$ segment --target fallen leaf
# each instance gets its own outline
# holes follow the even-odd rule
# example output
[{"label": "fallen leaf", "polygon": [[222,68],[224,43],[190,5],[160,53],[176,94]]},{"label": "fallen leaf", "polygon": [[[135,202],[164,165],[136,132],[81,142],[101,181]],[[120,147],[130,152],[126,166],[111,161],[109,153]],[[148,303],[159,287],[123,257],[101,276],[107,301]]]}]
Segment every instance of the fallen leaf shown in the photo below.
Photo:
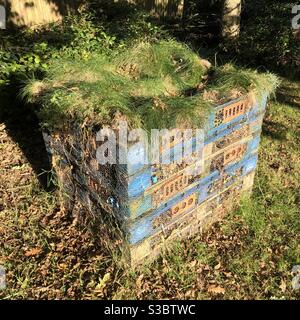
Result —
[{"label": "fallen leaf", "polygon": [[96,291],[100,291],[101,292],[105,287],[107,283],[110,279],[110,273],[106,273],[102,279],[101,279],[99,284],[96,287]]},{"label": "fallen leaf", "polygon": [[282,278],[281,283],[279,287],[283,293],[285,293],[287,286],[284,280]]},{"label": "fallen leaf", "polygon": [[232,273],[230,272],[224,272],[224,274],[227,278],[231,278],[232,277]]},{"label": "fallen leaf", "polygon": [[65,270],[68,268],[68,265],[64,263],[60,263],[62,264],[59,264],[59,268]]},{"label": "fallen leaf", "polygon": [[35,256],[41,253],[42,251],[42,249],[40,248],[33,248],[29,250],[28,249],[25,253],[25,256],[28,257]]},{"label": "fallen leaf", "polygon": [[225,294],[225,289],[221,287],[215,286],[210,286],[208,287],[208,291],[209,293],[218,294]]},{"label": "fallen leaf", "polygon": [[192,268],[196,266],[197,262],[195,259],[194,262],[193,260],[190,264],[190,268],[191,266]]},{"label": "fallen leaf", "polygon": [[138,290],[141,290],[143,281],[143,274],[141,274],[136,280],[136,286]]},{"label": "fallen leaf", "polygon": [[215,270],[219,270],[221,267],[221,263],[218,263],[214,268]]}]

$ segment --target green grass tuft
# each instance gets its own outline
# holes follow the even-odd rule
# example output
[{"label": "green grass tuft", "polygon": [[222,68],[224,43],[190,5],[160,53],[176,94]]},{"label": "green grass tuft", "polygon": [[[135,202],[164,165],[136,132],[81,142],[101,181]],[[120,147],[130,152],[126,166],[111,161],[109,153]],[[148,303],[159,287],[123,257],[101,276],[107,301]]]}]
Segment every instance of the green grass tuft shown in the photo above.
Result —
[{"label": "green grass tuft", "polygon": [[238,68],[231,64],[227,64],[222,67],[216,69],[216,74],[212,82],[211,87],[218,92],[227,93],[231,90],[239,90],[243,94],[245,94],[252,90],[260,99],[266,92],[269,96],[275,93],[276,89],[280,84],[279,78],[275,75],[269,72],[265,73],[259,73],[255,70],[245,69]]},{"label": "green grass tuft", "polygon": [[23,96],[27,96],[29,102],[35,101],[41,105],[39,115],[44,126],[54,128],[64,126],[72,117],[82,122],[88,119],[94,122],[110,125],[115,117],[121,114],[128,122],[131,127],[141,127],[147,130],[167,128],[199,128],[203,125],[207,116],[213,105],[219,104],[253,91],[259,96],[266,92],[270,94],[278,84],[277,78],[271,74],[260,74],[255,71],[237,69],[233,66],[229,65],[216,69],[211,76],[200,57],[185,45],[170,40],[153,43],[142,42],[109,57],[103,54],[96,54],[85,60],[80,60],[65,58],[54,60],[43,81],[37,81],[30,80],[23,90]]}]

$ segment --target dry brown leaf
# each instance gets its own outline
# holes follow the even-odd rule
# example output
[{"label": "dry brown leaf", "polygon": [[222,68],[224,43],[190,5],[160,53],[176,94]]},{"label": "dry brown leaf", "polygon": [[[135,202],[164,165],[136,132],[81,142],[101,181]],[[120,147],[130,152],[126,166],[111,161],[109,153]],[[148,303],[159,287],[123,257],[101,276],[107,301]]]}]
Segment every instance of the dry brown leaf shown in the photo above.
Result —
[{"label": "dry brown leaf", "polygon": [[214,268],[214,270],[219,270],[221,267],[221,263],[218,263]]},{"label": "dry brown leaf", "polygon": [[285,292],[287,287],[286,283],[282,278],[281,283],[279,287],[284,294]]},{"label": "dry brown leaf", "polygon": [[103,278],[102,278],[97,286],[96,285],[95,291],[98,292],[102,292],[104,288],[105,288],[107,284],[110,280],[111,279],[111,275],[110,273],[106,273]]},{"label": "dry brown leaf", "polygon": [[141,290],[143,285],[143,274],[141,274],[136,280],[136,284],[137,290]]},{"label": "dry brown leaf", "polygon": [[218,294],[225,294],[225,289],[221,287],[217,286],[210,286],[208,287],[208,291],[209,293]]},{"label": "dry brown leaf", "polygon": [[197,262],[198,261],[194,260],[190,263],[190,267],[192,267],[192,268],[196,266]]},{"label": "dry brown leaf", "polygon": [[63,270],[66,270],[68,267],[68,265],[64,263],[60,263],[62,264],[59,264],[59,268]]},{"label": "dry brown leaf", "polygon": [[224,272],[224,274],[227,278],[231,278],[232,277],[232,273],[230,272]]},{"label": "dry brown leaf", "polygon": [[29,250],[28,249],[25,253],[25,256],[28,257],[39,255],[42,251],[42,249],[40,248],[33,248]]}]

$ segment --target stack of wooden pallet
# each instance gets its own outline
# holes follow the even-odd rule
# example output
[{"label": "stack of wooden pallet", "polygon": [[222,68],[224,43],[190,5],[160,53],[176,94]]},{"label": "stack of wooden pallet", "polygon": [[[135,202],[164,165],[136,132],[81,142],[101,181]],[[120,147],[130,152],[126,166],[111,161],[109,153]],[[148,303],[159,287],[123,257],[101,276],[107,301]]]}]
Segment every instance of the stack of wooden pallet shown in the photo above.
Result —
[{"label": "stack of wooden pallet", "polygon": [[[57,135],[44,133],[45,141],[60,183],[62,194],[66,195],[67,208],[70,209],[71,200],[78,202],[87,210],[94,214],[111,215],[117,222],[129,249],[132,264],[136,265],[157,257],[165,246],[174,240],[188,237],[198,233],[229,211],[237,203],[241,196],[251,194],[257,161],[262,123],[267,97],[257,99],[253,93],[224,104],[214,107],[203,129],[204,135],[202,147],[198,150],[193,146],[191,155],[195,162],[187,164],[156,164],[130,163],[142,150],[141,144],[132,144],[128,150],[128,163],[123,165],[100,165],[96,156],[98,145],[96,133],[99,128],[91,128],[87,130],[75,125],[65,132],[61,131]],[[176,146],[180,145],[182,135],[171,137],[169,145],[174,162],[176,159]],[[159,149],[162,155],[165,149]],[[197,166],[200,159],[202,166]],[[195,137],[191,137],[192,144]]]}]

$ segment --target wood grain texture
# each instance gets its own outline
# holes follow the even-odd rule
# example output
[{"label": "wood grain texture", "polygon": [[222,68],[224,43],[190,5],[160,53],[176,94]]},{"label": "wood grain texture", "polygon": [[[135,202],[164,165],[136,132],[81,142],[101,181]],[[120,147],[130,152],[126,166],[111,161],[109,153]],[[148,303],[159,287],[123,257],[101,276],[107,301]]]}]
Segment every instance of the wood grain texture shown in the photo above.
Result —
[{"label": "wood grain texture", "polygon": [[64,15],[73,10],[79,5],[79,1],[75,0],[4,0],[3,3],[7,10],[7,17],[10,23],[19,26],[24,26],[33,27],[41,25],[52,22],[61,20]]},{"label": "wood grain texture", "polygon": [[[48,23],[61,20],[63,16],[67,14],[78,7],[84,1],[76,0],[0,0],[0,5],[3,4],[7,9],[7,17],[9,22],[17,26],[23,26],[34,27]],[[183,11],[184,0],[128,0],[129,3],[135,4],[153,15],[160,17],[172,17],[181,16]]]}]

